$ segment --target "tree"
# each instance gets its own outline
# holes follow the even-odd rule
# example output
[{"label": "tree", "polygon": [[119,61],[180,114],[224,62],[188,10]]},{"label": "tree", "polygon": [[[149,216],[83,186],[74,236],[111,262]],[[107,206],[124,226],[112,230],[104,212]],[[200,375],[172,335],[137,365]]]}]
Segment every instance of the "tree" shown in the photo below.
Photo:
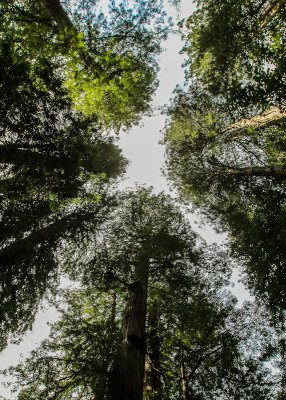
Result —
[{"label": "tree", "polygon": [[[60,399],[83,398],[90,399],[94,398],[103,399],[105,391],[108,372],[114,357],[114,353],[118,345],[119,336],[118,317],[120,313],[119,301],[120,295],[115,291],[109,294],[105,292],[104,297],[101,292],[80,289],[66,292],[64,296],[65,302],[65,308],[61,307],[61,318],[52,328],[50,338],[43,342],[39,348],[33,351],[25,373],[26,387],[19,395],[20,399],[34,399],[43,398]],[[43,380],[48,383],[44,390],[39,389],[38,382],[31,382],[38,370]],[[21,375],[23,365],[19,365],[15,371]]]},{"label": "tree", "polygon": [[[108,214],[117,203],[115,195],[108,194],[109,190],[101,185],[98,189],[102,197],[97,201],[84,204],[72,204],[55,212],[51,213],[48,203],[39,202],[36,198],[30,201],[16,203],[12,209],[7,210],[3,217],[3,229],[0,233],[6,244],[0,249],[1,277],[0,295],[1,301],[1,312],[0,325],[1,349],[7,346],[9,340],[19,339],[26,330],[31,328],[37,311],[44,296],[50,295],[55,296],[59,281],[60,273],[61,256],[67,251],[67,243],[73,240],[77,241],[78,250],[83,246],[89,235],[90,230],[99,229]],[[43,215],[46,208],[47,216]],[[5,236],[9,234],[10,240]]]},{"label": "tree", "polygon": [[230,102],[247,106],[255,104],[264,110],[274,105],[280,107],[285,107],[285,84],[283,76],[285,75],[285,33],[283,28],[285,20],[285,4],[281,1],[260,0],[256,1],[211,1],[197,1],[197,10],[186,21],[182,21],[183,35],[185,42],[184,49],[188,57],[185,64],[189,66],[188,75],[190,79],[199,79],[214,94],[221,94],[227,97]]},{"label": "tree", "polygon": [[243,260],[248,276],[247,281],[249,288],[266,300],[271,309],[279,314],[285,307],[285,257],[284,248],[285,238],[283,224],[284,219],[285,156],[284,124],[279,120],[276,125],[267,126],[267,122],[258,128],[254,118],[247,129],[237,129],[237,125],[241,123],[240,110],[229,110],[228,104],[221,98],[212,96],[202,88],[195,86],[184,92],[178,88],[176,96],[168,111],[170,118],[166,125],[164,141],[166,145],[167,173],[184,198],[192,201],[220,231],[229,231],[231,235],[231,245],[234,254]]},{"label": "tree", "polygon": [[94,217],[98,212],[98,206],[102,205],[103,210],[109,210],[100,199],[105,196],[107,184],[111,185],[115,178],[123,173],[127,162],[115,145],[113,139],[103,134],[94,120],[75,113],[60,80],[48,63],[44,74],[41,70],[42,86],[37,86],[31,72],[31,64],[17,56],[10,41],[1,42],[2,61],[1,66],[1,120],[0,163],[1,169],[0,192],[0,217],[1,221],[0,240],[1,278],[1,316],[0,320],[1,332],[1,348],[7,344],[7,339],[14,335],[18,336],[31,326],[40,301],[46,292],[55,289],[58,276],[55,249],[63,235],[73,234],[81,225],[83,230],[89,219]]},{"label": "tree", "polygon": [[151,97],[157,85],[156,79],[157,65],[156,57],[160,50],[160,42],[169,29],[164,24],[161,5],[154,1],[135,1],[132,8],[124,3],[117,7],[110,1],[110,15],[103,15],[96,1],[78,2],[75,6],[66,2],[66,9],[57,1],[43,1],[36,4],[28,0],[23,2],[11,2],[2,0],[1,20],[3,20],[2,31],[11,42],[18,59],[25,59],[31,66],[31,76],[38,86],[44,85],[42,77],[47,65],[52,66],[54,73],[62,79],[62,84],[67,90],[77,110],[94,117],[107,129],[118,129],[122,126],[129,127],[140,120],[141,115],[149,111]]},{"label": "tree", "polygon": [[[268,395],[274,387],[266,378],[262,364],[247,356],[249,369],[245,366],[241,369],[245,360],[240,350],[244,320],[241,313],[234,310],[234,300],[217,292],[226,282],[224,275],[228,268],[218,254],[206,253],[196,245],[196,238],[171,200],[163,195],[150,195],[150,191],[141,189],[136,193],[129,193],[111,220],[105,222],[105,228],[89,245],[94,251],[85,258],[79,257],[68,266],[77,275],[81,272],[83,281],[88,289],[79,290],[67,296],[69,306],[62,311],[62,318],[53,329],[52,337],[41,345],[25,363],[16,367],[15,372],[22,390],[18,398],[44,399],[48,397],[52,399],[91,398],[142,399],[144,385],[144,399],[177,399],[184,391],[186,399],[189,393],[206,400],[210,394],[215,398],[236,398],[237,393],[242,393],[247,398],[252,398],[242,384],[242,374],[255,393]],[[183,377],[186,386],[183,392],[179,370],[182,350],[185,368],[193,368],[193,377],[187,381],[189,375],[184,372]],[[263,388],[257,388],[259,382],[263,384]],[[145,369],[145,385],[142,384]],[[157,384],[151,388],[150,381]],[[212,379],[217,372],[217,379]],[[199,359],[200,365],[195,367]]]},{"label": "tree", "polygon": [[[95,258],[99,263],[109,267],[107,273],[111,280],[120,279],[128,289],[126,304],[121,328],[122,342],[118,350],[109,380],[107,399],[125,398],[130,400],[143,398],[143,383],[145,363],[145,350],[146,342],[145,331],[147,310],[148,284],[153,270],[153,274],[163,274],[166,267],[175,263],[182,257],[192,252],[190,244],[194,244],[194,236],[189,232],[189,238],[185,229],[185,225],[178,211],[171,204],[169,199],[162,195],[158,196],[150,196],[149,190],[142,190],[135,194],[131,193],[121,209],[117,211],[116,223],[111,227],[110,236],[106,235],[104,241],[109,244],[103,254],[107,256],[107,260]],[[92,281],[92,270],[90,269],[88,280]],[[195,260],[196,254],[193,250],[193,257]]]}]

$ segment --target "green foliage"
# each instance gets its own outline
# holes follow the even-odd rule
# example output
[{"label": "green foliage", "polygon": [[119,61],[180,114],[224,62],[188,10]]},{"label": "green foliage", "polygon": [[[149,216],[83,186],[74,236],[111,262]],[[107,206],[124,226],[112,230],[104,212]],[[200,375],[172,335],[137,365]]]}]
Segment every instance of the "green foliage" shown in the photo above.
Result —
[{"label": "green foliage", "polygon": [[55,295],[58,286],[59,272],[59,266],[62,255],[66,253],[68,243],[75,241],[78,251],[88,238],[88,232],[101,225],[108,214],[117,202],[113,195],[107,194],[107,189],[100,185],[96,188],[101,194],[101,200],[84,204],[72,204],[51,212],[49,201],[44,202],[36,197],[32,199],[10,204],[2,214],[0,235],[1,241],[0,259],[1,267],[1,284],[0,288],[1,314],[0,324],[1,348],[5,347],[8,341],[20,338],[27,329],[31,329],[35,315],[44,296]]},{"label": "green foliage", "polygon": [[7,338],[18,336],[30,328],[39,304],[46,292],[54,291],[57,284],[58,268],[55,250],[61,238],[78,230],[80,225],[85,230],[88,219],[92,218],[101,206],[106,210],[104,205],[106,186],[124,172],[127,162],[112,139],[101,133],[96,120],[75,113],[59,76],[55,70],[53,60],[47,60],[39,67],[31,61],[26,53],[22,53],[17,47],[18,40],[8,36],[1,41],[0,48],[1,53],[0,116],[0,163],[1,167],[0,194],[0,213],[1,227],[0,234],[1,284],[0,288],[1,306],[0,328],[1,332],[1,348],[7,345]]},{"label": "green foliage", "polygon": [[[106,398],[107,381],[121,345],[119,323],[123,317],[124,304],[134,282],[134,269],[142,256],[149,258],[150,267],[146,329],[147,339],[146,356],[147,376],[158,375],[157,387],[145,393],[147,399],[176,399],[182,396],[181,367],[184,371],[184,379],[193,371],[187,385],[189,394],[202,399],[236,399],[238,395],[250,400],[254,392],[257,398],[269,399],[279,386],[279,380],[276,386],[270,373],[259,358],[265,349],[264,344],[258,345],[264,331],[256,327],[254,338],[250,337],[249,320],[254,324],[259,315],[256,309],[251,315],[251,309],[242,311],[236,310],[234,298],[221,290],[229,270],[223,255],[212,249],[203,248],[178,209],[170,198],[162,194],[156,196],[146,189],[140,189],[136,192],[130,192],[122,196],[119,206],[88,243],[89,249],[85,256],[77,255],[75,275],[81,274],[87,288],[65,293],[66,306],[61,310],[61,319],[52,328],[52,335],[24,362],[11,370],[17,379],[17,387],[21,389],[18,399],[27,394],[33,399],[81,399]],[[68,269],[75,268],[70,260]],[[273,340],[273,349],[278,347]]]},{"label": "green foliage", "polygon": [[272,105],[285,106],[285,31],[284,27],[285,21],[285,3],[279,0],[271,2],[265,1],[199,1],[197,3],[197,11],[186,20],[181,22],[185,44],[184,50],[188,56],[186,63],[189,68],[188,75],[189,79],[198,79],[204,84],[215,94],[224,94],[231,103],[249,105],[255,104],[266,108]]},{"label": "green foliage", "polygon": [[194,85],[185,92],[178,88],[176,95],[168,110],[169,120],[166,125],[164,135],[164,143],[166,144],[167,174],[181,194],[181,198],[192,202],[220,232],[230,232],[231,246],[233,253],[244,265],[243,269],[247,272],[246,282],[249,288],[264,299],[275,314],[282,316],[285,305],[285,233],[283,228],[285,195],[285,176],[274,172],[276,167],[282,171],[285,164],[285,154],[284,123],[280,122],[275,125],[263,128],[234,130],[230,129],[233,123],[241,120],[240,109],[230,110],[223,98],[211,96],[205,89]]},{"label": "green foliage", "polygon": [[[158,69],[156,57],[160,51],[160,40],[166,36],[168,30],[162,10],[162,4],[152,0],[134,0],[131,9],[126,1],[117,6],[111,0],[109,10],[105,15],[101,10],[97,1],[81,2],[72,5],[67,1],[65,5],[67,11],[62,10],[66,17],[51,15],[42,1],[35,4],[31,1],[3,2],[0,17],[4,22],[2,26],[2,40],[10,40],[17,58],[31,65],[29,76],[37,90],[44,89],[47,65],[53,70],[53,74],[60,78],[62,88],[66,88],[76,110],[99,121],[102,128],[119,130],[121,126],[129,128],[133,123],[137,123],[142,115],[150,111],[151,97],[157,87],[156,74]],[[60,2],[54,1],[62,8]]]}]

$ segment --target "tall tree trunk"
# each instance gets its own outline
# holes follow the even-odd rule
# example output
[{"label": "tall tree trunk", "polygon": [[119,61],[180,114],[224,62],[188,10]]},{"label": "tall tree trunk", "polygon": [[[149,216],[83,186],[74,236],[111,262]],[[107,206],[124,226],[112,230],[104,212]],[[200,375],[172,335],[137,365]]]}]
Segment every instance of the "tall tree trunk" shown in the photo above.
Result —
[{"label": "tall tree trunk", "polygon": [[230,139],[234,140],[241,137],[245,136],[245,131],[247,128],[258,129],[263,129],[273,125],[276,125],[280,123],[284,120],[286,116],[286,112],[281,111],[277,106],[273,108],[268,110],[262,113],[251,118],[241,120],[228,126],[222,130],[222,133],[231,133],[236,134]]},{"label": "tall tree trunk", "polygon": [[[144,387],[143,400],[148,400],[150,393],[153,399],[162,400],[162,393],[161,391],[162,387],[160,365],[160,357],[161,339],[158,331],[159,317],[158,302],[155,300],[151,305],[149,311],[148,325],[149,327],[147,338],[147,354],[145,364],[145,376]],[[156,392],[155,398],[154,396],[154,392]]]},{"label": "tall tree trunk", "polygon": [[[81,41],[78,34],[79,33],[77,29],[62,6],[59,0],[41,0],[45,8],[49,13],[52,19],[56,21],[59,31],[60,36],[63,36],[67,43],[68,47]],[[98,78],[102,76],[104,72],[100,64],[95,62],[92,58],[88,53],[86,47],[81,47],[77,49],[78,53],[86,68],[94,73],[98,74]]]},{"label": "tall tree trunk", "polygon": [[185,369],[184,358],[182,345],[181,344],[180,353],[180,363],[181,375],[182,385],[183,399],[186,400],[191,400],[191,399],[188,387],[188,383],[190,379],[187,379]]},{"label": "tall tree trunk", "polygon": [[59,0],[42,0],[42,2],[45,7],[45,8],[49,13],[53,20],[54,19],[57,23],[58,27],[61,32],[62,33],[70,35],[76,37],[78,32],[77,31],[73,24],[68,15],[62,6]]},{"label": "tall tree trunk", "polygon": [[224,171],[227,173],[231,174],[244,175],[265,176],[285,176],[286,174],[286,165],[276,165],[278,166],[264,167],[254,167],[234,168],[230,168]]},{"label": "tall tree trunk", "polygon": [[145,363],[146,341],[145,333],[147,300],[149,265],[149,259],[145,256],[141,256],[141,259],[136,263],[135,270],[135,282],[129,286],[128,298],[122,323],[121,333],[122,335],[122,345],[116,360],[109,380],[107,400],[142,400],[143,394],[143,384]]}]

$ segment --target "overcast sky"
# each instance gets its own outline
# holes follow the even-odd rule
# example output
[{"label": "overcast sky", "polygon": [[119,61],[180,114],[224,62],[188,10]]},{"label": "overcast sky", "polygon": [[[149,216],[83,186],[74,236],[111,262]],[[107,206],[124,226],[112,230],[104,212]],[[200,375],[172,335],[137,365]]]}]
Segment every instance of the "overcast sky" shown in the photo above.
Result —
[{"label": "overcast sky", "polygon": [[[159,192],[163,190],[168,192],[168,185],[161,173],[163,163],[164,147],[158,144],[160,137],[160,131],[163,127],[165,117],[161,115],[160,111],[155,109],[152,117],[144,118],[139,126],[133,128],[128,134],[123,133],[119,141],[119,145],[123,150],[124,156],[131,161],[126,174],[126,180],[124,185],[132,186],[136,183],[143,184],[154,187],[154,192]],[[159,75],[160,84],[154,102],[157,107],[162,106],[167,103],[172,94],[172,92],[177,84],[183,85],[184,79],[184,71],[181,66],[185,56],[178,54],[184,44],[180,41],[180,37],[173,34],[164,45],[166,51],[160,56],[160,63],[161,69]],[[48,334],[49,330],[47,322],[52,322],[56,320],[57,315],[54,309],[48,308],[44,312],[40,312],[37,316],[33,331],[28,333],[22,342],[19,346],[11,345],[0,355],[0,368],[5,368],[18,362],[20,353],[26,354],[32,349],[36,347]],[[199,228],[194,224],[194,229],[198,231],[208,242],[216,241],[221,241],[222,237],[216,236],[211,228]],[[193,12],[193,3],[189,0],[182,0],[181,5],[181,18],[188,16]],[[248,297],[242,286],[236,283],[234,293],[243,299]],[[8,399],[14,399],[9,390],[0,385],[0,400],[1,395]],[[176,19],[176,10],[172,7],[168,7],[169,13]]]}]

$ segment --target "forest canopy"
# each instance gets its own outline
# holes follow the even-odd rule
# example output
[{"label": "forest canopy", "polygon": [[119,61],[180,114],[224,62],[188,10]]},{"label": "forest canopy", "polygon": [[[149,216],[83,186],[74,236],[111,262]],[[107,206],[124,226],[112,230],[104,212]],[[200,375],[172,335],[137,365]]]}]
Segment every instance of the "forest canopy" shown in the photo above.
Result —
[{"label": "forest canopy", "polygon": [[219,232],[229,232],[232,253],[242,265],[242,269],[246,274],[244,279],[249,289],[263,300],[278,318],[284,318],[285,306],[285,197],[285,122],[285,3],[280,1],[260,1],[226,2],[198,1],[196,11],[187,19],[180,23],[185,46],[187,73],[185,87],[176,89],[172,100],[166,108],[168,118],[165,126],[163,142],[166,146],[166,175],[178,190],[182,199],[190,201]]},{"label": "forest canopy", "polygon": [[[286,113],[285,104],[285,36],[286,6],[282,0],[195,1],[196,9],[175,28],[166,11],[166,2],[159,0],[63,0],[0,0],[0,315],[0,351],[11,343],[20,343],[27,330],[32,329],[43,300],[56,307],[60,318],[51,327],[51,333],[26,359],[0,373],[12,378],[17,400],[211,400],[284,400],[286,385],[285,309],[286,305],[285,254],[285,181],[286,177],[285,140]],[[139,186],[121,190],[128,162],[119,146],[117,138],[154,111],[152,99],[158,85],[159,59],[164,41],[171,32],[180,34],[184,42],[186,77],[184,87],[177,86],[164,112],[167,116],[162,141],[166,150],[165,175],[179,194],[177,198]],[[208,244],[195,231],[189,217],[190,209],[228,239],[222,246]],[[230,290],[233,272],[239,270],[253,301],[240,304]],[[178,6],[181,1],[169,0],[169,5]]]}]

